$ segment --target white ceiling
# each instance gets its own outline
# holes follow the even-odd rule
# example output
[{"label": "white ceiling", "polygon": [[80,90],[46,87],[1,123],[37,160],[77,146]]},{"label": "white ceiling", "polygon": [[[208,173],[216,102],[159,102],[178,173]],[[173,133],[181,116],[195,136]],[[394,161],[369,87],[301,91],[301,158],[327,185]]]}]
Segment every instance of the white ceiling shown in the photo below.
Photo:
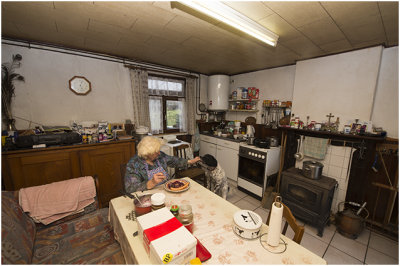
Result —
[{"label": "white ceiling", "polygon": [[2,2],[2,37],[46,43],[95,52],[182,69],[204,74],[226,74],[230,75],[292,64],[296,61],[378,45],[389,47],[398,45],[398,2],[374,2],[370,1],[348,2],[315,2],[262,1],[225,2],[230,6],[279,35],[277,47],[268,46],[251,37],[234,31],[230,28],[215,21],[207,21],[172,7],[169,1],[143,2],[106,2],[102,1],[96,2]]}]

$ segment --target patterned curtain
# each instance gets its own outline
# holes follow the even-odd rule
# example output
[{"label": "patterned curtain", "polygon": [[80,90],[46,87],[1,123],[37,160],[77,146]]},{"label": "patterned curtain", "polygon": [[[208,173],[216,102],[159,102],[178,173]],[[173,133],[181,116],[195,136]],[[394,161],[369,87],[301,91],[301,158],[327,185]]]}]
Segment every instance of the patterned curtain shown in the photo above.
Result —
[{"label": "patterned curtain", "polygon": [[149,112],[149,104],[148,81],[148,74],[146,70],[131,69],[130,72],[132,93],[133,109],[133,119],[132,123],[134,123],[136,127],[141,126],[145,126],[151,128]]},{"label": "patterned curtain", "polygon": [[193,135],[195,134],[196,124],[196,79],[194,78],[186,78],[186,103],[187,109],[186,107],[187,115],[187,122],[186,120],[187,126],[187,130],[188,134]]}]

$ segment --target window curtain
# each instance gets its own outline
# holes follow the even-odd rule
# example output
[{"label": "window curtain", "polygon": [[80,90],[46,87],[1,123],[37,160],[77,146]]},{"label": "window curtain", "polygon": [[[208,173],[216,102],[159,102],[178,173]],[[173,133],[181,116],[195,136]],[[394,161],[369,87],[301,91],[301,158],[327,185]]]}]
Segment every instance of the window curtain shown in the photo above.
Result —
[{"label": "window curtain", "polygon": [[184,97],[184,81],[182,80],[175,79],[171,79],[164,77],[151,76],[149,80],[149,94],[154,95],[160,95],[171,96]]},{"label": "window curtain", "polygon": [[149,112],[150,110],[151,122],[151,133],[154,134],[162,134],[163,132],[163,127],[162,108],[163,106],[162,101],[162,97],[153,96],[149,96],[150,103]]},{"label": "window curtain", "polygon": [[185,121],[187,126],[187,130],[188,134],[193,135],[195,134],[196,124],[196,79],[194,78],[186,78],[186,114],[187,120]]},{"label": "window curtain", "polygon": [[145,126],[151,128],[149,112],[149,104],[148,81],[148,74],[146,70],[130,69],[131,85],[132,92],[133,110],[133,123],[136,127],[141,126]]},{"label": "window curtain", "polygon": [[180,117],[181,121],[180,125],[179,132],[187,132],[187,108],[187,102],[185,98],[180,98],[179,101],[182,102],[181,105],[182,111]]}]

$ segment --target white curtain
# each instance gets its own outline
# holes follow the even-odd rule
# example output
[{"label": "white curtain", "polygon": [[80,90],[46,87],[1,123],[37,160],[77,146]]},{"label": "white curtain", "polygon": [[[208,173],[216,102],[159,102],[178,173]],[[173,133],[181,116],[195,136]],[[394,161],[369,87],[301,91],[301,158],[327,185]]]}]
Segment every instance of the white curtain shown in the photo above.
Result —
[{"label": "white curtain", "polygon": [[179,100],[181,103],[181,109],[182,111],[180,117],[181,121],[180,125],[179,132],[187,132],[187,108],[187,102],[185,98],[180,98]]},{"label": "white curtain", "polygon": [[187,127],[187,131],[189,135],[195,135],[196,123],[196,79],[194,78],[186,78],[186,112],[187,122],[186,120]]},{"label": "white curtain", "polygon": [[148,74],[146,70],[131,69],[130,72],[132,93],[133,109],[133,123],[135,127],[142,126],[151,127],[150,121],[149,110],[149,103],[148,80]]},{"label": "white curtain", "polygon": [[149,109],[151,118],[151,133],[154,134],[162,134],[163,132],[162,105],[162,99],[161,97],[153,96],[149,96],[150,105]]},{"label": "white curtain", "polygon": [[175,79],[171,79],[164,77],[160,77],[152,76],[149,80],[149,94],[154,95],[176,96],[180,97],[184,97],[184,82],[183,80]]}]

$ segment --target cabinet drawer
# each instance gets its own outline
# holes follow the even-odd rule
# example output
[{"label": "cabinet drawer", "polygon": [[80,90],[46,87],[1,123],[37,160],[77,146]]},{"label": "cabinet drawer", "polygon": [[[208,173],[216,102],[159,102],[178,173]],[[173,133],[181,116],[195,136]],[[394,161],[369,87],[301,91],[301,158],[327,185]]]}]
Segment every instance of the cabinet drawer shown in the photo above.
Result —
[{"label": "cabinet drawer", "polygon": [[239,149],[239,143],[236,142],[223,139],[217,139],[217,145],[220,146],[226,147],[232,149],[236,150],[237,152]]},{"label": "cabinet drawer", "polygon": [[200,140],[208,142],[215,144],[217,144],[217,140],[219,139],[210,136],[200,135]]}]

